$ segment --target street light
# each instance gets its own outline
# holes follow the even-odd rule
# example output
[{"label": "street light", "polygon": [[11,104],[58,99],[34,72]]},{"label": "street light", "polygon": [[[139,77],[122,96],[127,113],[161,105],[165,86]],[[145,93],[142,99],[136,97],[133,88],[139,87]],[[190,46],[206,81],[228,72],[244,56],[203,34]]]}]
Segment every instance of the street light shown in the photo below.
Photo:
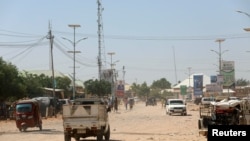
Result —
[{"label": "street light", "polygon": [[191,88],[190,82],[191,76],[190,78],[191,75],[190,70],[191,72],[191,67],[188,67],[188,73],[189,81],[189,85],[188,90],[189,98],[192,99]]},{"label": "street light", "polygon": [[111,59],[110,68],[111,66],[111,73],[112,71],[111,76],[111,91],[112,99],[114,99],[114,82],[113,78],[114,80],[113,74],[114,76],[113,71],[113,67],[112,56],[115,55],[115,52],[109,52],[106,54],[110,55]]},{"label": "street light", "polygon": [[235,11],[242,14],[244,14],[250,18],[250,14],[247,13],[242,11]]},{"label": "street light", "polygon": [[[235,11],[242,14],[244,14],[250,18],[250,14],[247,13],[242,11]],[[250,32],[250,28],[244,28],[245,31]]]},{"label": "street light", "polygon": [[225,39],[218,39],[214,42],[219,42],[219,52],[218,52],[214,50],[210,50],[216,53],[219,57],[219,73],[221,76],[221,64],[222,58],[221,58],[223,53],[227,52],[228,51],[230,50],[224,50],[222,53],[221,48],[221,42],[225,41]]},{"label": "street light", "polygon": [[73,28],[74,32],[74,40],[72,41],[66,38],[62,37],[62,39],[69,41],[72,45],[73,43],[73,51],[68,51],[69,53],[73,53],[73,100],[75,100],[75,90],[76,92],[75,87],[75,53],[80,53],[80,51],[75,51],[75,48],[76,44],[83,40],[87,39],[86,37],[81,39],[76,42],[75,39],[75,29],[81,26],[77,24],[69,24],[68,26]]}]

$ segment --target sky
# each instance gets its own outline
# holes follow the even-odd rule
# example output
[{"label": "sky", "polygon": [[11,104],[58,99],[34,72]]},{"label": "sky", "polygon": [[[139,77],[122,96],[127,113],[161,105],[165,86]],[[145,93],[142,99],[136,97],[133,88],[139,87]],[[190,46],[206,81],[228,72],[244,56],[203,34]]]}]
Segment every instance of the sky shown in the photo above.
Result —
[{"label": "sky", "polygon": [[[117,79],[124,79],[126,83],[132,84],[133,83],[141,84],[145,82],[150,86],[154,81],[164,78],[173,85],[187,78],[191,74],[202,73],[209,76],[218,74],[219,58],[219,43],[215,41],[218,39],[226,39],[221,44],[221,54],[222,60],[230,61],[234,61],[235,65],[235,79],[243,79],[250,80],[250,46],[250,33],[242,29],[250,27],[250,17],[246,15],[250,13],[250,0],[100,0],[102,9],[101,16],[102,27],[101,54],[102,61],[104,65],[101,69],[109,69],[111,63],[115,63],[115,68],[118,74]],[[98,25],[98,9],[97,0],[21,0],[0,0],[0,55],[4,60],[13,64],[20,70],[49,70],[51,62],[50,55],[50,46],[48,35],[50,25],[52,33],[54,37],[53,52],[53,61],[55,70],[67,74],[73,74],[73,64],[72,54],[67,52],[73,50],[74,35],[77,42],[74,49],[82,53],[76,53],[75,75],[77,79],[84,81],[91,79],[98,79],[99,75],[97,60],[99,54]],[[70,24],[78,24],[82,26],[75,29],[75,35],[73,28],[67,26]],[[110,52],[114,52],[114,55],[109,55]],[[236,11],[242,11],[242,14]]]}]

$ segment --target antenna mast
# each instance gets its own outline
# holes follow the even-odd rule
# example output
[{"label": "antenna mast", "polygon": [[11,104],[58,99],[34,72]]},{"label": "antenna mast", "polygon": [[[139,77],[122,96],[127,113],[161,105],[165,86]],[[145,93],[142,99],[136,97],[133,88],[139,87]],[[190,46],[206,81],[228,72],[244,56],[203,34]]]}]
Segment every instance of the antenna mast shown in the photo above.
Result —
[{"label": "antenna mast", "polygon": [[[103,79],[101,78],[102,74],[101,76],[102,72],[102,67],[103,63],[101,62],[106,62],[105,55],[104,40],[103,30],[102,15],[102,11],[105,9],[102,7],[101,0],[97,0],[98,10],[98,21],[97,19],[98,25],[98,64],[99,76],[99,80]],[[104,59],[104,61],[101,60]]]}]

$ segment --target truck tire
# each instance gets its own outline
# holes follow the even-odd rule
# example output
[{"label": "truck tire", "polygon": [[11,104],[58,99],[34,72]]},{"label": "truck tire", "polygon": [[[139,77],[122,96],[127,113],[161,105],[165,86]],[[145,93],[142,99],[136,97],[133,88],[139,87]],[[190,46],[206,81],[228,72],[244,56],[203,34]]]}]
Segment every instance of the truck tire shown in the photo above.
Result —
[{"label": "truck tire", "polygon": [[108,130],[105,134],[104,137],[106,141],[109,141],[110,137],[110,126],[108,126]]},{"label": "truck tire", "polygon": [[39,125],[39,129],[41,132],[42,128],[42,125]]},{"label": "truck tire", "polygon": [[69,136],[69,135],[64,133],[64,141],[71,141],[71,136]]},{"label": "truck tire", "polygon": [[103,141],[103,134],[102,133],[98,133],[97,137],[97,141]]}]

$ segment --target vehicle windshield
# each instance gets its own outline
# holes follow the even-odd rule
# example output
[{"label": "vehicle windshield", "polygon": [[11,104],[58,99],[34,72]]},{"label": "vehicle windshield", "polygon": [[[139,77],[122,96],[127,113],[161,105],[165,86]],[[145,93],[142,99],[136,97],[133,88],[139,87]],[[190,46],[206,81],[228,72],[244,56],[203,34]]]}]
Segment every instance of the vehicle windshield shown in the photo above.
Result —
[{"label": "vehicle windshield", "polygon": [[170,104],[173,105],[177,105],[184,104],[184,102],[179,100],[173,100],[175,101],[170,101]]},{"label": "vehicle windshield", "polygon": [[23,113],[26,112],[31,112],[32,108],[32,105],[30,104],[17,104],[16,107],[16,111],[19,112]]},{"label": "vehicle windshield", "polygon": [[203,101],[214,101],[214,99],[212,98],[204,98]]}]

